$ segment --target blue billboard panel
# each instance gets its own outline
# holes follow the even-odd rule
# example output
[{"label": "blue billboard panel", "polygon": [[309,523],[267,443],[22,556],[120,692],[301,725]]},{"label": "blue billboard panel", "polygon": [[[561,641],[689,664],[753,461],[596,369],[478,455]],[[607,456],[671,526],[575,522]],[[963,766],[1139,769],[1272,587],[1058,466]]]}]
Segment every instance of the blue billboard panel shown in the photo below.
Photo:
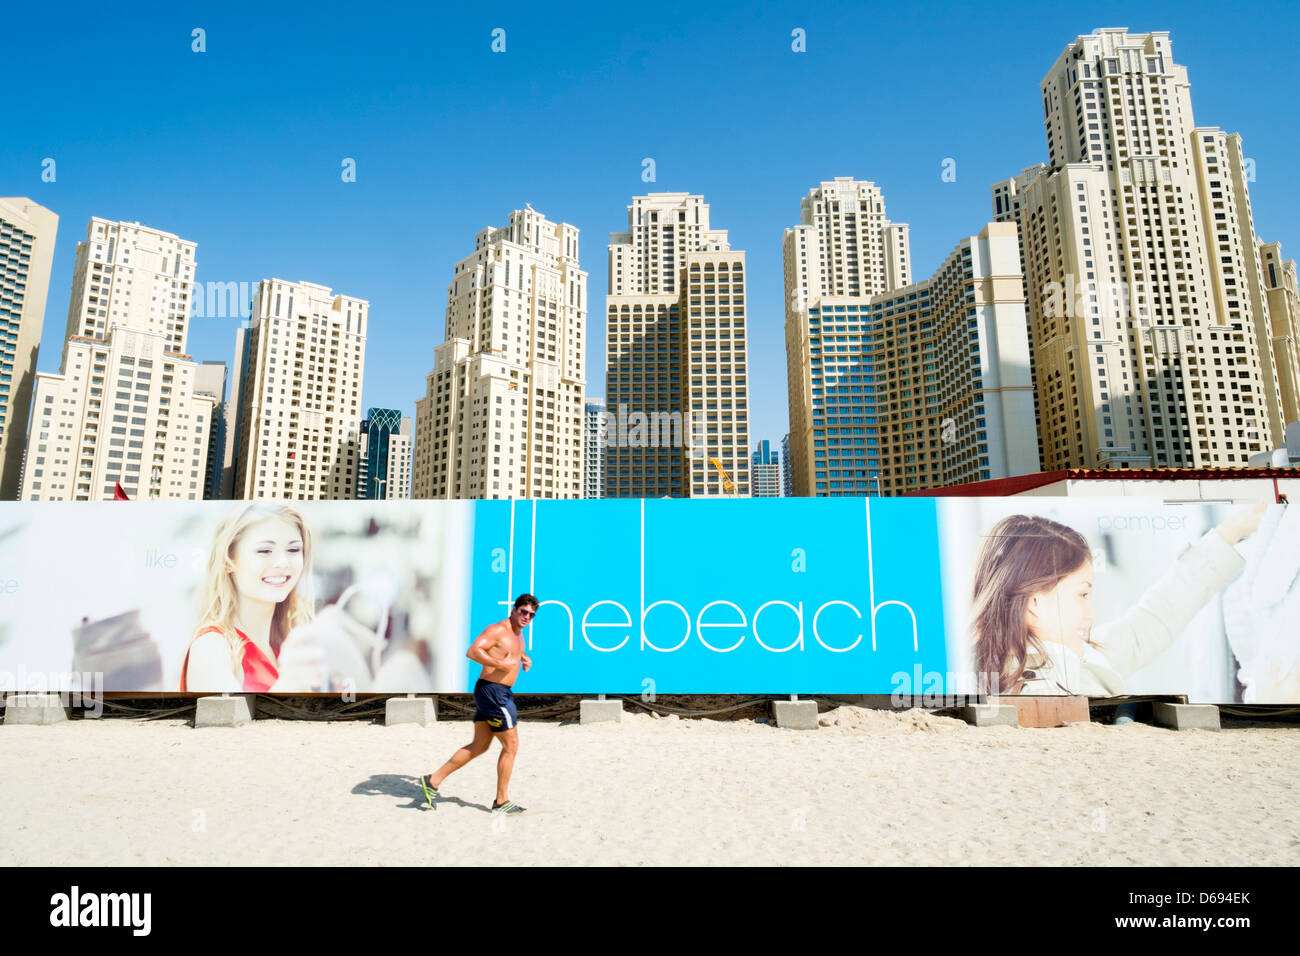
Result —
[{"label": "blue billboard panel", "polygon": [[946,667],[945,635],[934,500],[910,499],[869,506],[865,499],[725,499],[502,502],[480,504],[476,525],[472,618],[477,622],[507,615],[517,594],[534,594],[541,603],[529,637],[529,689],[551,692],[662,693],[750,692],[755,693],[828,692],[861,693],[863,687],[889,687],[890,675],[918,664],[941,673]]}]

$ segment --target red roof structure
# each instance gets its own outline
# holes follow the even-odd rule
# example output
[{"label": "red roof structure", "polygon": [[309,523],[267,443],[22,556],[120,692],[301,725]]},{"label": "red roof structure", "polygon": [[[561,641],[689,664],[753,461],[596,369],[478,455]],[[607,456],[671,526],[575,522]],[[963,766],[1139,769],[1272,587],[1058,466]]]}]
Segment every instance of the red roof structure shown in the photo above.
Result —
[{"label": "red roof structure", "polygon": [[1300,469],[1290,468],[1209,467],[1201,468],[1113,469],[1106,470],[1088,469],[1066,469],[909,492],[904,496],[915,497],[992,497],[1011,496],[1063,480],[1183,480],[1300,479]]}]

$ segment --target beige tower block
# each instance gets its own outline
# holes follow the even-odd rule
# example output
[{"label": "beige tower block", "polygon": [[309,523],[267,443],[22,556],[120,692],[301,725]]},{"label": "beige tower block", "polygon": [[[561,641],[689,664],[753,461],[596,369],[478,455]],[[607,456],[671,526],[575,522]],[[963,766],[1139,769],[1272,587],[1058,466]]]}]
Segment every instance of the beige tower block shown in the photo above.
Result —
[{"label": "beige tower block", "polygon": [[22,464],[26,443],[38,353],[44,324],[49,282],[58,224],[57,214],[27,198],[0,198],[0,294],[7,302],[0,310],[0,371],[5,388],[0,390],[0,501],[14,500],[20,493]]},{"label": "beige tower block", "polygon": [[483,229],[475,238],[475,251],[455,265],[447,299],[445,341],[434,349],[434,366],[417,401],[412,470],[412,496],[422,498],[582,498],[583,397],[585,392],[586,274],[579,266],[578,230],[527,207],[511,213],[506,227]]}]

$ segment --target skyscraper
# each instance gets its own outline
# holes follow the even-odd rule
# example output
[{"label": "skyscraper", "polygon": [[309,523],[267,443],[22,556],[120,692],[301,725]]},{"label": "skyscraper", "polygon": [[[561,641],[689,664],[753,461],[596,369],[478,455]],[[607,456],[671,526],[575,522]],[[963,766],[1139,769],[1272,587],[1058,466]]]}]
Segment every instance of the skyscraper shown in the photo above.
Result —
[{"label": "skyscraper", "polygon": [[1237,135],[1194,126],[1186,68],[1174,63],[1169,33],[1105,29],[1077,38],[1066,47],[1041,84],[1049,162],[993,187],[994,217],[1018,223],[1031,324],[1042,457],[1045,468],[1239,465],[1282,440],[1283,399],[1269,316],[1248,194],[1249,170]]},{"label": "skyscraper", "polygon": [[130,498],[200,499],[204,496],[212,418],[220,409],[219,399],[195,391],[200,366],[184,353],[195,270],[196,244],[137,223],[113,222],[95,217],[88,224],[86,241],[78,243],[61,373],[38,373],[22,491],[23,500],[112,500],[118,482]]},{"label": "skyscraper", "polygon": [[214,411],[208,418],[207,458],[203,499],[220,499],[223,479],[222,472],[225,438],[225,390],[227,369],[224,362],[208,360],[202,363],[196,369],[194,390],[196,395],[206,395],[214,401]]},{"label": "skyscraper", "polygon": [[400,415],[400,410],[373,408],[368,411],[361,425],[359,477],[357,498],[365,499],[395,500],[410,498],[410,460],[412,447],[411,418]]},{"label": "skyscraper", "polygon": [[1280,243],[1260,244],[1260,255],[1271,327],[1275,363],[1279,385],[1283,419],[1288,424],[1300,422],[1300,289],[1297,284],[1297,268],[1296,261],[1282,258]]},{"label": "skyscraper", "polygon": [[[1022,276],[1022,292],[1027,311],[1027,332],[1029,348],[1029,368],[1031,381],[1036,382],[1035,366],[1037,349],[1034,344],[1032,322],[1027,308],[1031,300],[1028,280],[1024,266],[1026,254],[1023,235],[1019,229],[1020,206],[1025,186],[1046,170],[1045,165],[1040,163],[1025,169],[1018,175],[993,186],[994,210],[994,221],[1017,224],[1018,250]],[[1038,390],[1034,388],[1034,422],[1035,434],[1040,436],[1039,449],[1039,471],[1046,470],[1046,461],[1043,452],[1041,425],[1038,403]]]},{"label": "skyscraper", "polygon": [[1037,450],[1027,358],[1028,349],[1015,229],[1008,224],[989,223],[979,235],[963,239],[930,279],[871,297],[822,296],[808,310],[810,465],[805,480],[812,496],[888,496],[971,481],[1036,472]]},{"label": "skyscraper", "polygon": [[783,237],[783,252],[791,285],[788,300],[809,302],[821,296],[868,296],[911,284],[909,232],[907,224],[890,222],[885,212],[883,193],[873,182],[838,176],[811,189],[801,201],[801,224],[787,229]]},{"label": "skyscraper", "polygon": [[585,386],[586,274],[579,266],[578,228],[549,220],[529,207],[511,212],[507,226],[478,232],[474,253],[457,263],[448,293],[445,342],[434,349],[434,367],[427,377],[425,395],[416,401],[416,429],[412,496],[419,498],[579,498],[582,494],[583,399]]},{"label": "skyscraper", "polygon": [[607,299],[607,373],[606,406],[610,429],[606,451],[606,497],[689,497],[750,494],[748,416],[747,348],[744,252],[731,250],[725,230],[712,230],[704,197],[685,193],[655,193],[634,198],[628,209],[628,232],[611,234],[609,249],[610,293]]},{"label": "skyscraper", "polygon": [[751,459],[751,477],[753,489],[752,497],[781,497],[781,463],[779,453],[772,451],[769,441],[765,439],[758,443]]},{"label": "skyscraper", "polygon": [[907,226],[888,220],[881,191],[874,183],[842,177],[815,186],[801,201],[801,224],[784,231],[783,250],[786,303],[787,378],[790,416],[787,459],[793,496],[842,496],[897,494],[969,480],[1023,474],[1037,469],[1022,287],[1015,229],[994,224],[961,241],[932,277],[917,282],[912,279]]},{"label": "skyscraper", "polygon": [[605,405],[602,398],[589,398],[585,405],[583,444],[583,497],[587,499],[599,499],[604,497],[604,475],[606,432]]},{"label": "skyscraper", "polygon": [[790,437],[788,433],[782,437],[781,454],[782,484],[782,497],[788,497],[793,496],[792,474],[790,456]]},{"label": "skyscraper", "polygon": [[22,467],[38,352],[43,327],[50,272],[58,222],[58,216],[28,198],[0,198],[0,500],[15,500],[19,494]]},{"label": "skyscraper", "polygon": [[805,496],[814,494],[811,464],[813,453],[812,401],[808,373],[812,365],[807,310],[823,297],[865,298],[908,285],[911,281],[910,250],[907,224],[892,223],[886,216],[882,191],[872,182],[838,176],[811,189],[801,201],[801,224],[787,229],[783,237],[787,379],[790,425],[790,466],[794,485],[790,494]]},{"label": "skyscraper", "polygon": [[369,303],[313,283],[265,279],[260,282],[254,298],[250,327],[237,332],[230,416],[235,428],[228,438],[234,445],[233,498],[344,499],[356,497],[360,411]]}]

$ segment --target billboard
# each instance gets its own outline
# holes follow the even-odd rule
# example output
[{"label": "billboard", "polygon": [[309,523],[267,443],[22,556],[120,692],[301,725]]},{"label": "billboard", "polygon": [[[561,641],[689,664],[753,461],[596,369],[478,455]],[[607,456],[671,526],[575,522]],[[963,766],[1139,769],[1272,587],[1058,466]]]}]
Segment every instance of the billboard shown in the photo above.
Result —
[{"label": "billboard", "polygon": [[308,692],[301,644],[325,659],[331,690],[428,692],[459,687],[465,679],[464,650],[456,642],[468,630],[469,548],[473,508],[470,502],[200,502],[14,503],[0,508],[0,690],[53,687],[65,673],[72,680],[98,680],[105,691],[178,692],[250,691],[280,693]]},{"label": "billboard", "polygon": [[1282,505],[1178,504],[1128,498],[774,499],[543,501],[378,501],[13,503],[0,506],[0,691],[57,689],[70,683],[122,692],[465,693],[479,674],[464,653],[481,630],[507,617],[518,594],[536,594],[540,610],[523,635],[533,664],[514,689],[534,693],[645,693],[884,694],[926,705],[986,694],[1184,695],[1196,702],[1300,703],[1300,515]]}]

